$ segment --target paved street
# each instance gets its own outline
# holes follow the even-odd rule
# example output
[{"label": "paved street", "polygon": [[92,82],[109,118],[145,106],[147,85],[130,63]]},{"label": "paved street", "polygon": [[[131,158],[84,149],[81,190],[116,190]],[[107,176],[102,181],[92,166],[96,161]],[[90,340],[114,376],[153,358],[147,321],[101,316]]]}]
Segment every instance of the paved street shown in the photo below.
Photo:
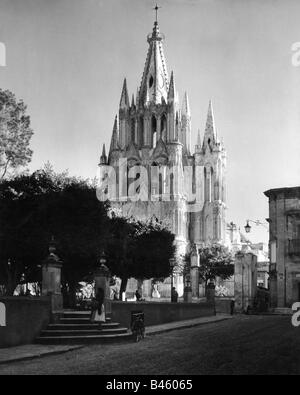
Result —
[{"label": "paved street", "polygon": [[0,374],[167,374],[300,374],[300,328],[293,328],[290,322],[290,317],[276,316],[237,316],[232,320],[186,329],[177,330],[170,332],[147,337],[143,342],[91,346],[62,355],[46,357],[25,362],[13,363],[0,366]]}]

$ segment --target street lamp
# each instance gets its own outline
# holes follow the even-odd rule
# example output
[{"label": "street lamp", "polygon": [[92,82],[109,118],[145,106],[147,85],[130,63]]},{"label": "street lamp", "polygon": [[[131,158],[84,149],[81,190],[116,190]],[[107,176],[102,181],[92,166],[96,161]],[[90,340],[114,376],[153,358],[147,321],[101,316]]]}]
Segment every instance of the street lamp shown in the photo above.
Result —
[{"label": "street lamp", "polygon": [[173,273],[174,267],[176,263],[176,262],[175,258],[171,258],[170,257],[169,262],[171,269],[171,301],[172,303],[172,299],[173,285]]},{"label": "street lamp", "polygon": [[249,222],[251,222],[257,225],[258,226],[260,225],[264,227],[268,230],[268,226],[267,224],[262,222],[259,220],[251,220],[247,219],[246,224],[244,228],[245,228],[246,233],[250,233],[252,227],[250,226]]},{"label": "street lamp", "polygon": [[249,220],[247,220],[247,222],[245,226],[245,229],[246,233],[250,233],[251,229],[251,227],[249,223]]}]

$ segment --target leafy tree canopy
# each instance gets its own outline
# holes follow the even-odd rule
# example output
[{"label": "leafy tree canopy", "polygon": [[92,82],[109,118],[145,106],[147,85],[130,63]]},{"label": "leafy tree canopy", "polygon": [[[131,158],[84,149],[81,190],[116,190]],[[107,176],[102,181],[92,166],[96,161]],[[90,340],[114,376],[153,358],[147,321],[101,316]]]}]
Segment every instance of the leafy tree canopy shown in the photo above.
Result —
[{"label": "leafy tree canopy", "polygon": [[117,216],[112,216],[110,224],[110,235],[107,243],[108,265],[113,273],[122,279],[121,292],[125,290],[128,278],[133,277],[138,279],[163,278],[167,277],[171,271],[169,260],[175,254],[174,239],[174,235],[159,223],[155,221],[142,222]]},{"label": "leafy tree canopy", "polygon": [[200,263],[199,274],[201,279],[206,283],[210,280],[214,280],[216,277],[220,277],[221,279],[225,280],[229,278],[234,274],[233,257],[226,247],[222,245],[218,244],[213,244],[215,245],[206,246],[199,249]]},{"label": "leafy tree canopy", "polygon": [[3,181],[0,186],[0,283],[6,283],[11,294],[24,271],[28,281],[35,281],[40,271],[38,267],[47,254],[49,242],[53,234],[58,242],[57,251],[63,262],[63,271],[64,281],[74,285],[78,281],[95,267],[105,232],[108,219],[106,213],[107,209],[105,205],[97,200],[95,188],[86,181],[72,177],[67,177],[65,173],[56,174],[50,168],[28,175],[22,175],[10,180]]},{"label": "leafy tree canopy", "polygon": [[0,180],[4,178],[9,172],[26,165],[31,161],[32,151],[29,147],[30,142],[33,132],[30,126],[30,118],[26,112],[27,108],[22,99],[18,101],[13,93],[7,90],[0,90]]}]

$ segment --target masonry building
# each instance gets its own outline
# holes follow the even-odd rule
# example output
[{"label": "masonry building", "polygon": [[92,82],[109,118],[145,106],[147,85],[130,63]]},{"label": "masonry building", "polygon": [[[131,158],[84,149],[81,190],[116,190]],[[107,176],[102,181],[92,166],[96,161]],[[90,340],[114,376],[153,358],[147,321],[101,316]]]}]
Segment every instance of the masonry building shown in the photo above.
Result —
[{"label": "masonry building", "polygon": [[290,307],[293,302],[300,301],[300,187],[295,187],[291,188],[286,188],[272,189],[265,192],[265,194],[269,199],[269,220],[270,237],[269,241],[270,257],[270,290],[272,307]]},{"label": "masonry building", "polygon": [[[110,204],[124,216],[145,220],[155,217],[165,225],[175,234],[178,253],[183,254],[189,251],[192,245],[200,246],[210,242],[225,243],[226,223],[225,217],[226,205],[226,183],[225,179],[226,161],[226,151],[217,133],[211,100],[209,101],[207,119],[202,139],[198,130],[196,145],[193,149],[191,142],[193,133],[189,100],[185,91],[181,104],[176,87],[174,72],[169,78],[163,47],[164,36],[160,33],[159,26],[156,19],[152,32],[147,36],[148,50],[140,84],[135,95],[130,100],[126,79],[124,81],[121,94],[119,109],[114,121],[110,148],[107,157],[104,146],[100,161],[100,175],[104,178],[107,165],[114,167],[116,171],[117,186],[115,195]],[[149,199],[138,199],[134,201],[127,196],[131,184],[141,178],[142,172],[141,166],[149,172],[154,168],[158,170],[146,185],[139,185],[135,192],[141,193],[141,189],[149,191]],[[120,175],[120,161],[126,159],[126,169]],[[174,167],[179,175],[179,183],[174,182]],[[196,198],[190,201],[187,189],[191,190]],[[199,203],[195,210],[195,200]],[[187,176],[186,168],[191,170]]]}]

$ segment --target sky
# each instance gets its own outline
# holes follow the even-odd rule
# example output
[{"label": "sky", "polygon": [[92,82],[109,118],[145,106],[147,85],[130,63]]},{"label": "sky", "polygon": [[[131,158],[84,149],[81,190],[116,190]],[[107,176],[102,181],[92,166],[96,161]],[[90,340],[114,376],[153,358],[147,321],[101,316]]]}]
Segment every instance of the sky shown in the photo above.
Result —
[{"label": "sky", "polygon": [[[223,139],[227,152],[227,220],[243,228],[247,219],[264,221],[268,216],[268,202],[263,192],[271,188],[294,186],[300,185],[300,67],[292,64],[292,44],[300,41],[300,2],[296,0],[160,0],[159,21],[160,29],[165,35],[164,49],[169,75],[173,69],[179,97],[188,92],[192,117],[192,140],[195,144],[198,128],[203,136],[209,100],[212,99],[218,135]],[[6,67],[0,67],[0,89],[10,89],[27,104],[35,135],[32,140],[33,158],[30,168],[33,172],[49,161],[57,172],[68,169],[70,174],[90,178],[95,176],[103,143],[109,146],[114,118],[118,111],[123,80],[126,76],[130,97],[140,84],[148,47],[146,36],[153,28],[155,1],[148,0],[0,0],[0,42],[6,46]],[[268,240],[268,234],[264,227],[253,225],[250,239],[255,242]]]}]

